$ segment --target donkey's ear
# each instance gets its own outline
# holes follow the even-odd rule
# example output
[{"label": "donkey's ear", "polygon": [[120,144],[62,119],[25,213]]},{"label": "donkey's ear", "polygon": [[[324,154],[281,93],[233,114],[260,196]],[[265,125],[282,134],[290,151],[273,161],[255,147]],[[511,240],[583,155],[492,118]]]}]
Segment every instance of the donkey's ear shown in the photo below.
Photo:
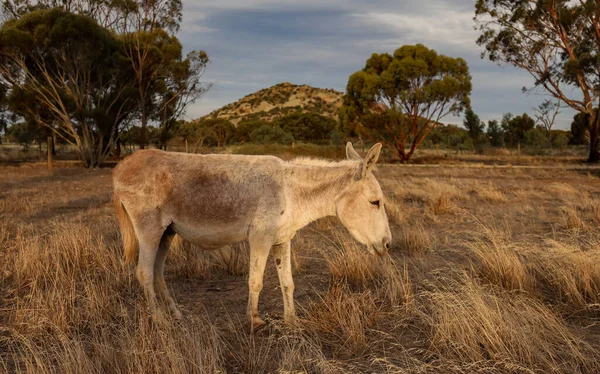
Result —
[{"label": "donkey's ear", "polygon": [[362,161],[362,159],[360,156],[354,149],[351,142],[347,142],[346,149],[346,155],[348,160],[353,160]]},{"label": "donkey's ear", "polygon": [[377,161],[379,157],[382,146],[382,143],[377,143],[369,150],[366,156],[362,167],[361,174],[361,178],[365,178],[367,175],[373,168]]}]

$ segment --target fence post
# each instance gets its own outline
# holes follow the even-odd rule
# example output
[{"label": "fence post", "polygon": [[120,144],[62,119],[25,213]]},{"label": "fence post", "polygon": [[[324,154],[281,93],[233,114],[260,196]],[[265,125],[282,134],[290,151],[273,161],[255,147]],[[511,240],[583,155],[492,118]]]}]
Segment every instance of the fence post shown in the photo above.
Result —
[{"label": "fence post", "polygon": [[53,167],[53,156],[52,152],[53,146],[53,139],[50,135],[47,139],[47,160],[48,168],[50,171]]},{"label": "fence post", "polygon": [[188,140],[186,137],[185,142],[185,153],[189,153],[188,148]]},{"label": "fence post", "polygon": [[520,159],[521,154],[521,150],[520,143],[518,143],[518,155],[517,153],[518,159]]}]

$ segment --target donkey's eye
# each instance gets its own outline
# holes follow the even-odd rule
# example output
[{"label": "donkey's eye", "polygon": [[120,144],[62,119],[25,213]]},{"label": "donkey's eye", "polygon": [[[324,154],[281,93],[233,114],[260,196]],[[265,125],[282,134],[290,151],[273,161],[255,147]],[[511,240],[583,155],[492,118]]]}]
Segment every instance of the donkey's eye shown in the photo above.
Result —
[{"label": "donkey's eye", "polygon": [[379,207],[380,205],[380,200],[375,200],[377,201],[370,201],[371,204],[376,206]]}]

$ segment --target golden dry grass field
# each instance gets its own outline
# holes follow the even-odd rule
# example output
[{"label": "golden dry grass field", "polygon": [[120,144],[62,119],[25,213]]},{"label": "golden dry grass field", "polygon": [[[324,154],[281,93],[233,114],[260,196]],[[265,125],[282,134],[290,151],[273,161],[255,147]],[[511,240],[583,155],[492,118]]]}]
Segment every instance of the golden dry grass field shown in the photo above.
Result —
[{"label": "golden dry grass field", "polygon": [[247,296],[247,245],[205,253],[184,242],[177,242],[167,261],[166,280],[185,317],[181,323],[154,326],[145,312],[143,295],[132,268],[125,266],[113,205],[110,169],[57,168],[51,174],[39,165],[0,166],[0,372],[33,373],[436,373],[599,373],[600,365],[600,183],[593,171],[569,171],[561,169],[475,168],[380,166],[376,172],[386,195],[394,243],[389,257],[375,258],[354,242],[334,218],[321,220],[300,231],[293,241],[295,294],[301,325],[291,329],[282,323],[283,306],[274,265],[268,264],[260,309],[270,324],[251,337],[245,315]]}]

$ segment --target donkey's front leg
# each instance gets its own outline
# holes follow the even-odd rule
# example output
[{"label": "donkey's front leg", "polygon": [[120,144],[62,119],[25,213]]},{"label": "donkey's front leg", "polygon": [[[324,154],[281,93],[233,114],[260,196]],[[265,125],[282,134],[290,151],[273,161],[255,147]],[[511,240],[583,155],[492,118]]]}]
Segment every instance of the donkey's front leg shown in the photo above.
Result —
[{"label": "donkey's front leg", "polygon": [[249,237],[250,251],[250,261],[249,278],[248,282],[249,286],[248,314],[251,325],[251,333],[257,328],[263,327],[266,323],[258,316],[258,306],[259,296],[263,286],[263,279],[266,262],[272,245],[272,240],[263,236],[259,237],[253,235]]},{"label": "donkey's front leg", "polygon": [[294,293],[294,283],[292,275],[291,262],[291,248],[290,241],[288,241],[283,243],[273,246],[273,251],[281,289],[283,298],[284,308],[284,321],[290,324],[294,323],[296,318],[293,293]]}]

